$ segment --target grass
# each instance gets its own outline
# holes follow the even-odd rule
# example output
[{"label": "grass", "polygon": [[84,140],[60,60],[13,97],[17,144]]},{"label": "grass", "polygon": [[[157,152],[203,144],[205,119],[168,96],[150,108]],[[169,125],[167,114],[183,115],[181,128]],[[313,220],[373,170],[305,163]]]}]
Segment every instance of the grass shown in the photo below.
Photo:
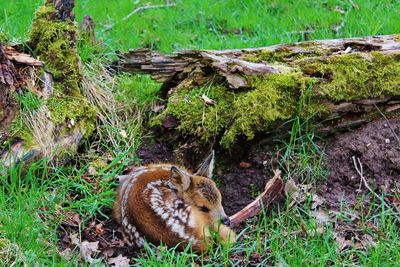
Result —
[{"label": "grass", "polygon": [[289,141],[283,143],[281,150],[282,156],[280,160],[281,168],[287,173],[288,179],[294,179],[300,183],[309,184],[315,184],[323,179],[327,176],[327,171],[322,167],[323,154],[323,150],[316,142],[320,139],[315,134],[315,127],[312,123],[312,120],[316,113],[309,112],[307,107],[312,105],[311,100],[312,88],[313,88],[311,83],[309,87],[300,100],[297,108],[296,115],[290,120],[287,122],[292,124]]},{"label": "grass", "polygon": [[[66,211],[77,212],[83,219],[83,227],[93,215],[107,217],[104,211],[111,207],[114,198],[115,178],[126,166],[136,160],[132,153],[139,143],[142,135],[143,111],[153,104],[159,87],[146,76],[132,76],[126,75],[113,79],[98,77],[98,73],[107,74],[99,69],[103,59],[95,55],[100,49],[101,53],[112,57],[115,50],[126,50],[130,48],[147,47],[164,52],[170,52],[182,49],[216,49],[254,47],[302,40],[303,36],[297,32],[313,28],[312,39],[320,39],[396,33],[400,33],[400,25],[397,21],[400,7],[397,1],[352,1],[358,6],[353,8],[350,1],[278,1],[246,1],[236,0],[222,1],[200,0],[175,1],[176,7],[146,10],[123,22],[122,18],[137,7],[147,4],[163,4],[165,1],[89,1],[77,0],[76,14],[78,22],[87,14],[91,15],[96,23],[97,39],[101,41],[105,48],[91,46],[84,42],[79,43],[79,50],[88,84],[86,88],[86,97],[99,107],[99,117],[105,119],[98,126],[98,135],[92,143],[84,144],[87,152],[64,167],[54,168],[46,160],[32,163],[24,172],[20,166],[8,167],[0,165],[0,265],[9,266],[14,263],[18,266],[75,266],[79,264],[79,256],[75,253],[70,261],[59,255],[56,245],[58,227]],[[239,234],[239,242],[231,248],[214,245],[206,255],[196,255],[188,249],[180,253],[173,248],[156,247],[149,244],[135,262],[143,266],[189,266],[196,264],[207,266],[229,266],[246,265],[256,262],[260,265],[300,266],[352,265],[355,261],[364,266],[391,266],[400,263],[400,252],[399,231],[392,211],[379,204],[370,207],[369,216],[362,218],[358,233],[371,235],[376,241],[376,245],[367,249],[354,246],[341,250],[335,238],[336,233],[335,222],[351,222],[344,211],[336,216],[333,223],[321,224],[309,211],[310,199],[305,204],[291,206],[289,202],[274,212],[264,213],[250,221]],[[281,164],[288,177],[304,183],[317,183],[327,175],[321,165],[323,150],[318,146],[311,121],[313,114],[303,114],[304,106],[308,104],[306,96],[299,104],[298,113],[294,118],[289,141],[283,144]],[[42,4],[42,0],[4,1],[0,13],[0,31],[4,31],[15,41],[26,40],[35,9]],[[36,98],[28,93],[21,96],[19,100],[26,112],[37,109],[39,104]],[[341,23],[341,16],[336,7],[349,12],[344,27],[335,34],[331,28]],[[90,87],[95,85],[97,91],[102,90],[102,98],[90,98]],[[95,170],[95,175],[87,176],[90,168]],[[116,102],[111,104],[107,99],[111,95]]]},{"label": "grass", "polygon": [[[395,33],[400,32],[400,25],[396,23],[400,9],[397,1],[355,0],[357,7],[352,9],[351,2],[338,0],[316,1],[305,0],[293,1],[280,0],[270,1],[246,1],[236,0],[218,1],[206,0],[174,1],[177,6],[169,8],[150,9],[136,14],[126,21],[121,20],[135,8],[148,4],[164,4],[165,1],[158,0],[140,1],[122,0],[117,3],[112,1],[101,1],[77,0],[76,8],[77,21],[81,21],[84,16],[88,14],[92,16],[97,26],[97,38],[105,43],[109,52],[139,47],[147,47],[165,52],[171,52],[177,50],[191,48],[218,49],[252,47],[264,46],[279,43],[298,41],[302,39],[301,34],[294,33],[308,29],[313,29],[312,39],[321,39]],[[4,1],[0,13],[0,29],[17,39],[26,39],[29,26],[36,8],[41,4],[43,0]],[[337,6],[343,10],[350,10],[343,28],[338,33],[334,33],[330,28],[340,24],[341,14],[335,10]],[[109,26],[113,26],[110,30],[106,30]]]}]

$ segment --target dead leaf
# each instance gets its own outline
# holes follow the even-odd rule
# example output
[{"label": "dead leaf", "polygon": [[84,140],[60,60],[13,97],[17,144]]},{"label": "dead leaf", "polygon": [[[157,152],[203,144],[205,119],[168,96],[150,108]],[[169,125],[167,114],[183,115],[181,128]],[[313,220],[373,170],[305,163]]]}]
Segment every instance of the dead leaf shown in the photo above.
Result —
[{"label": "dead leaf", "polygon": [[240,162],[239,166],[242,168],[248,168],[252,166],[251,163],[242,161],[243,162]]},{"label": "dead leaf", "polygon": [[298,190],[295,182],[293,179],[289,179],[286,183],[285,186],[284,191],[285,189],[285,193],[287,197],[292,197],[294,193]]},{"label": "dead leaf", "polygon": [[351,242],[350,240],[346,240],[343,236],[338,233],[336,233],[334,232],[333,234],[336,242],[338,246],[339,251],[342,251],[350,247],[351,246]]},{"label": "dead leaf", "polygon": [[63,251],[58,253],[60,256],[67,260],[71,260],[72,258],[72,250],[69,248],[67,248]]},{"label": "dead leaf", "polygon": [[103,225],[104,224],[100,223],[95,226],[95,230],[96,234],[100,235],[104,233],[104,230]]},{"label": "dead leaf", "polygon": [[125,130],[123,128],[120,132],[122,138],[127,138],[127,134]]},{"label": "dead leaf", "polygon": [[129,265],[130,259],[126,258],[128,257],[122,256],[121,254],[114,258],[110,258],[108,261],[109,264],[115,267],[128,267]]},{"label": "dead leaf", "polygon": [[324,225],[330,222],[330,218],[329,215],[324,209],[320,208],[318,210],[313,212],[313,214],[315,218],[318,225]]},{"label": "dead leaf", "polygon": [[80,215],[78,213],[72,212],[65,212],[63,217],[62,224],[75,227],[79,227],[80,223],[81,225]]},{"label": "dead leaf", "polygon": [[211,99],[207,96],[204,94],[203,94],[201,98],[202,98],[203,102],[207,105],[215,105],[216,103],[217,102]]},{"label": "dead leaf", "polygon": [[315,209],[320,206],[325,202],[325,200],[316,194],[313,194],[312,197],[312,202],[311,209]]},{"label": "dead leaf", "polygon": [[90,164],[88,170],[88,175],[93,176],[97,174],[97,172],[94,166]]},{"label": "dead leaf", "polygon": [[158,113],[164,109],[165,107],[165,105],[157,105],[153,106],[151,110],[156,113]]},{"label": "dead leaf", "polygon": [[363,248],[368,249],[372,247],[376,247],[377,244],[373,238],[373,237],[367,234],[364,234],[362,238],[360,240],[361,245],[362,243]]},{"label": "dead leaf", "polygon": [[71,243],[79,247],[82,258],[87,262],[91,263],[95,260],[91,257],[100,252],[98,248],[99,247],[99,243],[98,241],[94,242],[82,241],[81,243],[76,234],[70,234]]}]

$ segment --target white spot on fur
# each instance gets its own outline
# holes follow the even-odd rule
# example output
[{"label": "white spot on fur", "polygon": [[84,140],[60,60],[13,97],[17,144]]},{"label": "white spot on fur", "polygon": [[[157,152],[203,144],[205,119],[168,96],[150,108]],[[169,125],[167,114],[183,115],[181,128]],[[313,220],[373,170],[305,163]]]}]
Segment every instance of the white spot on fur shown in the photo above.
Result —
[{"label": "white spot on fur", "polygon": [[193,213],[190,213],[189,215],[188,226],[192,228],[195,228],[196,226],[196,224],[195,217]]},{"label": "white spot on fur", "polygon": [[191,237],[186,232],[187,225],[186,223],[190,213],[191,209],[182,199],[179,199],[174,190],[175,189],[170,181],[164,180],[159,180],[148,183],[145,190],[149,190],[150,200],[150,205],[152,209],[161,219],[165,221],[167,226],[172,232],[176,234],[181,238],[187,240]]}]

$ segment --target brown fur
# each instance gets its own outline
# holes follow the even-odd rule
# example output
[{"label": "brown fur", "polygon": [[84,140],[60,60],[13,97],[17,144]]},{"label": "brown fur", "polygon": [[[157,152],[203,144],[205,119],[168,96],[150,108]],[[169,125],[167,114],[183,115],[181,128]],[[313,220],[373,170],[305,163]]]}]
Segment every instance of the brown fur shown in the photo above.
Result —
[{"label": "brown fur", "polygon": [[[182,168],[176,168],[175,172],[171,171],[174,167],[168,164],[148,165],[148,170],[137,176],[134,184],[128,192],[125,192],[128,196],[125,212],[129,224],[134,225],[142,236],[148,241],[157,244],[161,242],[171,247],[181,243],[181,248],[187,245],[188,241],[181,238],[167,226],[166,221],[156,214],[151,207],[151,199],[149,191],[145,189],[149,183],[160,180],[166,182],[171,181],[176,188],[171,192],[170,188],[158,187],[163,194],[163,198],[177,198],[182,199],[183,203],[190,206],[192,215],[196,224],[195,228],[185,227],[185,233],[194,237],[195,243],[192,249],[202,252],[206,250],[210,242],[212,242],[209,229],[219,233],[220,238],[223,243],[229,242],[233,244],[235,236],[234,232],[227,226],[220,224],[219,219],[226,217],[221,204],[221,195],[216,186],[214,181],[209,178],[190,174]],[[122,200],[121,192],[120,192],[122,185],[118,188],[116,200],[114,207],[114,217],[120,222],[122,221],[120,208]],[[185,222],[176,217],[177,222]],[[210,212],[203,212],[206,208]]]}]

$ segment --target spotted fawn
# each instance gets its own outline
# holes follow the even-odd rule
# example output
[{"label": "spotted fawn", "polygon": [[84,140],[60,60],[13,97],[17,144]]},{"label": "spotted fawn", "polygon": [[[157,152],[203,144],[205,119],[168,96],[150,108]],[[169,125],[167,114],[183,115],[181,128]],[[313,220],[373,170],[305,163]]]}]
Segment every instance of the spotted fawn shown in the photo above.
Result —
[{"label": "spotted fawn", "polygon": [[229,218],[225,213],[221,203],[221,195],[214,182],[211,178],[214,166],[214,152],[212,152],[203,163],[194,175],[183,168],[168,164],[157,164],[140,167],[136,169],[128,175],[120,176],[120,185],[117,190],[117,197],[114,207],[114,216],[121,224],[125,242],[131,246],[142,248],[145,240],[155,244],[164,244],[171,247],[178,245],[182,248],[191,243],[194,251],[205,252],[212,241],[213,232],[217,234],[221,242],[232,244],[235,239],[235,233],[229,228],[230,222]]}]

